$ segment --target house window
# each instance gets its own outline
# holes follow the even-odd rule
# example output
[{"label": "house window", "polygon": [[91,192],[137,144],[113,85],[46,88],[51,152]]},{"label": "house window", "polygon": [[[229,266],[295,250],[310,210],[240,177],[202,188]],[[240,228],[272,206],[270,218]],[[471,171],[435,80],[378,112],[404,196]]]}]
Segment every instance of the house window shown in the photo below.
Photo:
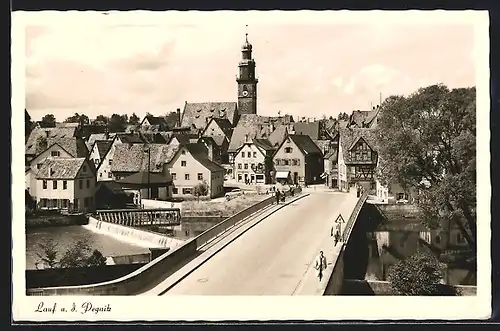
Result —
[{"label": "house window", "polygon": [[242,175],[240,174],[238,174],[238,181],[241,181],[242,179]]},{"label": "house window", "polygon": [[86,182],[86,187],[89,188],[90,188],[90,180],[87,179]]},{"label": "house window", "polygon": [[51,154],[52,157],[56,157],[60,156],[60,151],[52,151]]},{"label": "house window", "polygon": [[201,180],[199,181],[203,180],[203,174],[202,173],[198,173],[198,180]]},{"label": "house window", "polygon": [[247,152],[247,157],[250,158],[251,158],[251,152]]},{"label": "house window", "polygon": [[185,155],[186,153],[185,149],[184,151],[183,149],[181,152],[182,155]]},{"label": "house window", "polygon": [[297,165],[297,159],[292,159],[292,165],[295,165],[293,166]]},{"label": "house window", "polygon": [[241,152],[241,157],[244,158],[245,158],[246,153],[244,152],[245,151]]},{"label": "house window", "polygon": [[99,173],[99,177],[102,178],[102,173]]},{"label": "house window", "polygon": [[280,165],[280,161],[282,161],[280,159],[276,159],[275,161],[276,165]]},{"label": "house window", "polygon": [[368,152],[367,151],[363,151],[362,154],[362,158],[364,161],[368,161],[369,160],[368,156]]},{"label": "house window", "polygon": [[186,167],[186,161],[181,161],[181,165],[182,167]]},{"label": "house window", "polygon": [[300,159],[296,159],[296,165],[299,166],[300,166]]},{"label": "house window", "polygon": [[173,194],[178,194],[178,188],[173,188]]},{"label": "house window", "polygon": [[37,165],[37,169],[40,169],[42,165],[43,164],[39,163]]},{"label": "house window", "polygon": [[253,157],[256,158],[257,156],[257,152],[253,152]]},{"label": "house window", "polygon": [[190,179],[190,175],[189,174],[185,174],[185,180],[189,180]]},{"label": "house window", "polygon": [[53,189],[57,189],[58,184],[57,186],[58,183],[57,180],[54,180],[53,183]]},{"label": "house window", "polygon": [[255,169],[255,165],[253,162],[251,165],[251,169]]},{"label": "house window", "polygon": [[79,182],[79,188],[82,189],[83,189],[83,180],[80,179]]},{"label": "house window", "polygon": [[285,153],[292,153],[292,147],[285,147]]},{"label": "house window", "polygon": [[110,171],[108,174],[108,178],[112,178],[112,174]]},{"label": "house window", "polygon": [[108,165],[109,164],[111,167],[112,163],[112,159],[109,159]]},{"label": "house window", "polygon": [[246,162],[244,165],[244,169],[248,169],[248,165]]},{"label": "house window", "polygon": [[191,194],[191,188],[183,188],[182,191],[183,194]]},{"label": "house window", "polygon": [[287,159],[282,160],[285,162],[283,162],[285,166],[288,166],[289,164],[289,160]]},{"label": "house window", "polygon": [[47,180],[43,180],[43,189],[47,189]]},{"label": "house window", "polygon": [[94,161],[95,165],[98,165],[99,163],[99,159],[95,159]]},{"label": "house window", "polygon": [[172,176],[172,180],[176,180],[176,173],[172,173],[171,176]]},{"label": "house window", "polygon": [[238,169],[242,169],[242,164],[240,163],[238,163]]},{"label": "house window", "polygon": [[67,182],[65,179],[63,182],[63,190],[66,190],[67,188]]}]

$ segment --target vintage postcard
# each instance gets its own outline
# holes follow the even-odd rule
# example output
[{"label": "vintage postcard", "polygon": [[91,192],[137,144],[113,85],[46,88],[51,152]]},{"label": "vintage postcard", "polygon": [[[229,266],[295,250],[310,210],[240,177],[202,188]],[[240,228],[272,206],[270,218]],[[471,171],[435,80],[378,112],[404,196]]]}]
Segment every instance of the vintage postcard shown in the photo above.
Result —
[{"label": "vintage postcard", "polygon": [[13,321],[214,321],[430,319],[482,319],[491,316],[489,129],[489,25],[487,12],[390,12],[308,11],[286,12],[137,12],[13,12],[12,59],[13,304]]}]

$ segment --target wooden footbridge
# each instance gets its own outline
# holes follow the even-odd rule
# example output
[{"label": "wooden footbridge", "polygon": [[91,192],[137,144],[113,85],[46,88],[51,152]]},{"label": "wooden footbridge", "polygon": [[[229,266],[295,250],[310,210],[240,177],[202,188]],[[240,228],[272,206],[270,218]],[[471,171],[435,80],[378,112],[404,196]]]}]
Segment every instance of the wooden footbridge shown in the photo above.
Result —
[{"label": "wooden footbridge", "polygon": [[135,227],[159,225],[160,226],[171,226],[180,225],[181,219],[180,208],[162,208],[160,209],[124,209],[102,210],[97,210],[97,215],[100,221]]}]

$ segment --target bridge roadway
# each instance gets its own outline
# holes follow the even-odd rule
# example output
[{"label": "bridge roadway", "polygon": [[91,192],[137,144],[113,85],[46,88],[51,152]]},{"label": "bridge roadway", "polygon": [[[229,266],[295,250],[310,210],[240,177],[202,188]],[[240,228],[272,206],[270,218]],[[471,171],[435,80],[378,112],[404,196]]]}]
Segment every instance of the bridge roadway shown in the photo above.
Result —
[{"label": "bridge roadway", "polygon": [[[162,295],[305,295],[301,289],[307,288],[313,296],[319,283],[309,268],[320,250],[328,250],[328,245],[333,245],[333,241],[330,237],[330,230],[340,211],[347,222],[357,200],[353,193],[325,192],[317,192],[303,198],[281,209],[248,230],[200,266],[191,266],[195,269]],[[304,279],[309,283],[304,285]]]}]

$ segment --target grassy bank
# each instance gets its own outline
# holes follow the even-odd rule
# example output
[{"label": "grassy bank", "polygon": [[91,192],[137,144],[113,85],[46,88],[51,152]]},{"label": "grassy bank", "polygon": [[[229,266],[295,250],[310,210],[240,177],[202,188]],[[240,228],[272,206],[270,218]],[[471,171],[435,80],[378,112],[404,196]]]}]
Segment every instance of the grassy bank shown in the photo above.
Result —
[{"label": "grassy bank", "polygon": [[248,193],[245,194],[228,201],[224,198],[220,198],[208,201],[186,201],[182,202],[182,212],[183,216],[218,216],[229,217],[271,196],[269,195],[263,195]]}]

